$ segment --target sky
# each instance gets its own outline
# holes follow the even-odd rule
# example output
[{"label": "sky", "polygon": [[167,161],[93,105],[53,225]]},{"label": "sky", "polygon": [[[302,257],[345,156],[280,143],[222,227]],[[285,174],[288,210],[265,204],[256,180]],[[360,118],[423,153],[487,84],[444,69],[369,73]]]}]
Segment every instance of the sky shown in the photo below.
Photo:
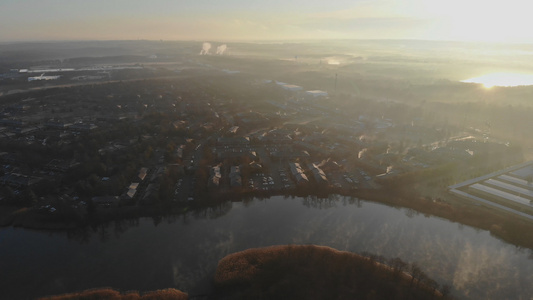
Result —
[{"label": "sky", "polygon": [[287,0],[140,0],[0,0],[0,42],[22,41],[71,40],[208,40],[213,41],[323,39],[412,39],[533,43],[533,19],[529,15],[533,4],[523,0],[507,0],[503,1],[481,0]]}]

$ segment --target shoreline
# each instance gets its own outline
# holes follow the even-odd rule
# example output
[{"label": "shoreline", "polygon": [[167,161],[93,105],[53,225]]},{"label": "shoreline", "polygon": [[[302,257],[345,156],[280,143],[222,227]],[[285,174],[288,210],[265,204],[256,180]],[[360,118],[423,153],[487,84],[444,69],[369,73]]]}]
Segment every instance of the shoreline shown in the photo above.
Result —
[{"label": "shoreline", "polygon": [[[101,208],[90,218],[65,221],[57,220],[57,216],[44,216],[35,210],[30,208],[0,207],[0,228],[11,227],[38,230],[66,231],[101,225],[112,221],[147,217],[160,218],[171,215],[179,215],[192,210],[200,210],[222,204],[228,201],[241,202],[256,198],[269,198],[274,196],[303,197],[313,196],[326,198],[332,195],[351,197],[391,206],[412,209],[421,214],[442,218],[452,222],[488,231],[495,237],[515,246],[533,249],[533,223],[521,218],[511,218],[510,214],[493,209],[464,202],[449,195],[444,199],[429,199],[423,197],[412,190],[389,188],[385,187],[380,189],[370,189],[344,190],[332,189],[320,194],[297,191],[293,193],[266,192],[230,192],[208,196],[209,200],[206,204],[192,204],[188,206],[173,207],[170,209],[156,206]],[[523,234],[515,234],[519,231]]]}]

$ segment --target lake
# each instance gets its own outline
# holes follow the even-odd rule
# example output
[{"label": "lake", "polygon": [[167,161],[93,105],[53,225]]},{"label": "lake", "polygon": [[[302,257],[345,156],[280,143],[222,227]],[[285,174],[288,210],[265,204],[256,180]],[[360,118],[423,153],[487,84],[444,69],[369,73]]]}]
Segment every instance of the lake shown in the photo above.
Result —
[{"label": "lake", "polygon": [[467,83],[478,83],[483,84],[486,88],[490,88],[494,86],[510,87],[517,86],[522,86],[533,85],[533,74],[511,73],[493,73],[461,81]]},{"label": "lake", "polygon": [[407,262],[416,262],[422,270],[441,284],[451,285],[456,296],[465,299],[529,299],[533,293],[533,251],[512,246],[491,236],[489,232],[475,229],[435,217],[428,217],[408,209],[401,209],[341,196],[333,196],[328,199],[304,198],[285,198],[280,196],[262,200],[256,199],[246,203],[226,203],[217,208],[163,219],[144,218],[137,220],[116,222],[109,225],[69,234],[11,228],[0,229],[0,288],[4,299],[22,299],[99,287],[112,287],[123,290],[149,290],[173,287],[194,295],[206,293],[211,289],[211,279],[219,259],[230,253],[250,248],[284,244],[317,244],[354,252],[368,252],[389,257],[398,257]]}]

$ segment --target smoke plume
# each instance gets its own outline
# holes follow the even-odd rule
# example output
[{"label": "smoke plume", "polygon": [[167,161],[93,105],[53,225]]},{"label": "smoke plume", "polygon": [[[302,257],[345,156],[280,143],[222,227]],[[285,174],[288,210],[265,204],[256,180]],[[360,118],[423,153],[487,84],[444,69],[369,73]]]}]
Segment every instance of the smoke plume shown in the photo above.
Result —
[{"label": "smoke plume", "polygon": [[200,55],[208,55],[211,48],[212,47],[210,43],[206,42],[204,42],[202,46],[202,51],[201,49]]},{"label": "smoke plume", "polygon": [[227,48],[227,45],[225,44],[218,46],[216,52],[217,55],[223,55]]}]

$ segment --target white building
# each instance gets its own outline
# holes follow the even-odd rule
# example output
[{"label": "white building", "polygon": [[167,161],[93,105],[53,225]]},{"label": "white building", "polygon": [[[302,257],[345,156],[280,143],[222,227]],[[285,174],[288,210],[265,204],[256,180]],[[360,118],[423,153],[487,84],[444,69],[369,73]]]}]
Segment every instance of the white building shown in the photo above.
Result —
[{"label": "white building", "polygon": [[304,89],[300,86],[289,84],[285,84],[280,86],[282,87],[282,88],[286,90],[295,92],[300,91],[301,91]]},{"label": "white building", "polygon": [[306,91],[306,95],[311,96],[316,98],[319,97],[327,97],[328,95],[329,94],[325,91],[317,90],[309,90],[311,91]]}]

